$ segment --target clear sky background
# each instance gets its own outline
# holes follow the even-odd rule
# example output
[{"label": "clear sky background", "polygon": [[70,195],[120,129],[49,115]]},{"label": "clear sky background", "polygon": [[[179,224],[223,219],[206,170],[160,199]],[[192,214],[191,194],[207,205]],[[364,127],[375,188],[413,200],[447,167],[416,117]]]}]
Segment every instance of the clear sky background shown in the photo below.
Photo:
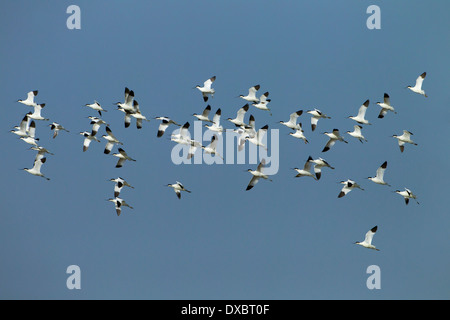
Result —
[{"label": "clear sky background", "polygon": [[[2,111],[0,137],[3,154],[1,162],[0,299],[450,299],[449,211],[447,202],[449,174],[449,19],[450,3],[445,1],[248,1],[15,1],[0,2],[1,80]],[[259,94],[270,91],[272,116],[251,106],[245,120],[253,113],[258,129],[267,123],[270,129],[279,129],[280,167],[272,182],[260,181],[251,191],[245,191],[255,165],[174,165],[170,156],[175,143],[156,136],[159,121],[145,122],[143,129],[123,128],[123,114],[112,104],[122,100],[125,86],[133,90],[143,113],[149,118],[166,115],[180,123],[193,122],[192,113],[199,113],[207,106],[194,86],[215,75],[215,97],[209,101],[214,111],[221,107],[223,127],[234,128],[225,119],[233,116],[246,102],[236,97],[255,84],[261,84]],[[9,132],[31,108],[16,102],[32,90],[40,90],[36,100],[46,104],[42,115],[70,129],[54,139],[47,122],[37,122],[37,133],[42,145],[52,152],[41,170],[52,180],[48,181],[19,170],[33,166],[35,152]],[[137,160],[115,169],[117,158],[103,154],[104,143],[93,142],[87,152],[82,152],[83,138],[77,133],[90,129],[88,116],[97,114],[83,105],[97,100],[108,110],[103,117],[130,156]],[[353,129],[354,121],[348,119],[367,98],[371,100],[366,116],[372,124],[362,130],[368,142],[363,144],[346,134],[349,144],[337,143],[328,153],[321,152],[328,138],[321,133],[337,128],[343,133]],[[325,158],[336,170],[324,169],[319,182],[306,177],[295,179],[294,167],[302,167],[308,156]],[[113,182],[106,181],[121,175],[136,189],[123,189],[121,195],[135,209],[124,208],[119,218],[112,203],[105,200],[113,196]],[[287,135],[291,130],[277,123],[299,109],[305,112],[299,119],[310,143],[306,144]],[[381,8],[381,30],[368,30],[366,8],[375,3]],[[66,7],[74,4],[81,8],[81,30],[68,30]],[[68,290],[66,284],[68,265],[81,267],[81,290]],[[369,290],[366,285],[368,266],[377,264],[381,271],[381,290]],[[403,154],[392,134],[401,134],[403,129],[411,131],[418,146],[407,145]],[[319,121],[317,131],[311,132],[307,110],[318,108],[333,119]],[[384,161],[388,161],[385,179],[393,187],[381,186],[367,180]],[[379,252],[355,245],[375,224],[379,227],[373,241]],[[425,70],[427,99],[406,89]],[[388,113],[384,119],[377,119],[384,92],[389,94],[398,114]],[[338,200],[341,180],[354,179],[363,187]],[[392,191],[406,187],[418,195],[419,206],[413,201],[406,207],[403,198]],[[179,200],[167,184],[179,180],[191,191]]]}]

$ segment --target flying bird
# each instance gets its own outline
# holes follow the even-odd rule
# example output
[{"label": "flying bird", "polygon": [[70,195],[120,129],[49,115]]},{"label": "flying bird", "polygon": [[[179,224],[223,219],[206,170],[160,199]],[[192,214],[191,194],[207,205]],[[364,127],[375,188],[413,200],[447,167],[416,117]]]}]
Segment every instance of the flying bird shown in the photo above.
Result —
[{"label": "flying bird", "polygon": [[96,136],[97,133],[102,124],[106,125],[104,126],[110,126],[105,121],[97,117],[88,116],[90,117],[87,117],[91,120],[90,124],[92,125],[92,129],[91,134],[92,136]]},{"label": "flying bird", "polygon": [[312,160],[313,160],[311,156],[309,156],[309,157],[305,163],[303,169],[295,168],[294,169],[297,173],[298,174],[294,177],[301,177],[308,176],[313,178],[316,180],[318,180],[315,175],[311,172],[311,168]]},{"label": "flying bird", "polygon": [[106,112],[108,110],[103,109],[101,105],[96,101],[94,99],[94,103],[90,104],[85,104],[85,106],[90,108],[98,112],[101,117],[102,115],[102,111]]},{"label": "flying bird", "polygon": [[124,101],[123,103],[119,102],[115,103],[119,108],[120,109],[118,110],[123,109],[123,111],[127,111],[131,113],[134,112],[135,112],[135,108],[133,104],[134,98],[134,92],[133,90],[129,90],[126,86],[124,94]]},{"label": "flying bird", "polygon": [[28,116],[29,115],[31,115],[31,112],[30,112],[26,114],[22,120],[19,126],[15,126],[13,131],[12,129],[10,132],[15,134],[19,136],[20,137],[27,137],[29,133],[29,128],[30,120]]},{"label": "flying bird", "polygon": [[111,130],[107,125],[105,129],[107,134],[102,136],[107,142],[104,151],[105,154],[109,154],[115,144],[123,145],[123,143],[118,140],[114,135]]},{"label": "flying bird", "polygon": [[267,150],[267,146],[265,145],[263,140],[268,130],[268,125],[266,125],[264,126],[258,130],[254,136],[249,136],[251,135],[246,136],[245,139],[250,142],[257,146],[263,147],[266,151]]},{"label": "flying bird", "polygon": [[228,118],[227,120],[234,124],[236,127],[247,126],[244,121],[244,119],[245,115],[249,108],[249,104],[246,104],[237,111],[237,113],[236,118],[232,119],[233,118]]},{"label": "flying bird", "polygon": [[377,169],[376,174],[376,176],[374,177],[369,177],[367,178],[377,184],[390,186],[389,184],[384,181],[384,175],[387,165],[387,161],[386,161]]},{"label": "flying bird", "polygon": [[369,105],[369,100],[366,100],[360,107],[357,116],[351,116],[347,117],[355,121],[360,124],[365,124],[370,125],[369,121],[365,119],[365,115],[368,107]]},{"label": "flying bird", "polygon": [[298,124],[297,121],[298,117],[302,115],[303,111],[304,110],[299,110],[296,112],[294,112],[290,114],[290,116],[289,121],[285,122],[283,121],[279,121],[279,123],[284,125],[289,128],[295,130],[300,130],[302,129],[301,124]]},{"label": "flying bird", "polygon": [[50,179],[46,177],[41,173],[41,168],[43,163],[44,164],[46,162],[46,158],[44,157],[34,161],[34,164],[32,168],[30,169],[24,168],[23,170],[33,175],[41,177],[47,179],[45,180],[50,180]]},{"label": "flying bird", "polygon": [[384,93],[384,101],[382,102],[377,102],[375,103],[381,107],[381,108],[378,118],[384,118],[388,111],[393,111],[396,115],[397,113],[394,108],[390,103],[390,98],[388,94],[386,93]]},{"label": "flying bird", "polygon": [[399,140],[398,141],[399,147],[401,152],[403,152],[405,147],[405,143],[407,143],[412,144],[418,146],[416,145],[418,144],[411,140],[411,135],[413,135],[414,134],[406,130],[403,130],[403,134],[399,136],[397,135],[395,135],[391,136]]},{"label": "flying bird", "polygon": [[428,97],[427,96],[425,92],[422,88],[422,85],[424,80],[426,76],[426,72],[423,72],[416,80],[415,86],[414,87],[410,86],[407,86],[407,88],[414,92],[424,96],[424,97]]},{"label": "flying bird", "polygon": [[34,90],[27,93],[27,99],[23,100],[17,100],[17,102],[19,102],[25,105],[29,106],[34,107],[36,104],[34,100],[34,99],[38,94],[38,90]]},{"label": "flying bird", "polygon": [[33,145],[37,147],[38,145],[39,138],[35,138],[36,127],[35,122],[36,121],[31,121],[30,126],[29,126],[27,135],[25,136],[20,137],[21,140],[31,145]]},{"label": "flying bird", "polygon": [[116,168],[121,168],[126,160],[133,161],[135,162],[136,160],[128,156],[127,154],[122,148],[118,148],[119,153],[115,153],[112,155],[119,158],[119,159],[116,165]]},{"label": "flying bird", "polygon": [[[295,133],[291,132],[288,134],[296,138],[301,139],[303,140],[305,144],[309,143],[307,139],[303,133],[304,131],[302,129],[298,129],[294,132]],[[301,127],[301,124],[300,125]]]},{"label": "flying bird", "polygon": [[265,159],[262,159],[258,166],[256,170],[247,169],[249,170],[246,170],[252,174],[252,178],[249,183],[246,189],[246,191],[250,190],[251,189],[257,184],[261,177],[262,178],[271,181],[273,180],[269,179],[267,175],[262,172],[262,170],[265,165]]},{"label": "flying bird", "polygon": [[85,132],[80,132],[80,135],[84,136],[83,148],[83,152],[87,151],[91,142],[94,140],[98,142],[100,142],[100,140],[98,139],[93,135],[89,132],[87,131],[83,131]]},{"label": "flying bird", "polygon": [[377,230],[377,226],[375,226],[366,233],[364,241],[360,242],[356,242],[354,243],[362,246],[366,248],[373,249],[377,251],[381,251],[378,249],[373,245],[372,246],[372,241],[373,237]]},{"label": "flying bird", "polygon": [[310,160],[313,164],[314,162],[314,171],[317,179],[318,181],[321,177],[321,170],[323,167],[327,167],[334,170],[335,168],[330,165],[327,161],[322,158],[319,157],[318,159],[314,159]]},{"label": "flying bird", "polygon": [[116,210],[117,216],[120,216],[122,208],[123,207],[129,207],[130,209],[134,209],[134,208],[125,202],[125,200],[116,197],[117,198],[111,199],[113,198],[108,199],[108,201],[112,202],[115,204],[115,208]]},{"label": "flying bird", "polygon": [[249,102],[259,103],[259,99],[256,96],[256,92],[260,89],[260,85],[256,85],[249,88],[249,92],[248,95],[245,96],[241,94],[239,97]]},{"label": "flying bird", "polygon": [[188,190],[183,186],[183,184],[177,181],[176,182],[175,184],[169,184],[166,186],[171,187],[172,187],[176,194],[179,200],[180,198],[181,200],[181,191],[187,192],[190,193],[192,192]]},{"label": "flying bird", "polygon": [[271,110],[267,106],[271,100],[272,99],[268,99],[269,93],[270,92],[266,92],[260,96],[259,101],[260,102],[253,102],[252,105],[253,106],[261,110],[269,111],[270,115],[272,116]]},{"label": "flying bird", "polygon": [[217,135],[213,135],[211,142],[208,146],[202,146],[202,150],[203,149],[205,153],[213,155],[217,155],[219,157],[223,160],[223,158],[217,151],[217,145],[218,139]]},{"label": "flying bird", "polygon": [[121,191],[125,186],[134,189],[133,185],[132,187],[127,181],[126,182],[123,178],[119,177],[118,178],[112,179],[109,180],[115,182],[114,192],[114,196],[115,198],[119,197]]},{"label": "flying bird", "polygon": [[394,192],[400,195],[404,198],[406,205],[408,205],[409,201],[409,199],[413,199],[417,201],[416,202],[418,205],[419,203],[417,200],[417,196],[413,194],[411,190],[406,188],[405,189],[404,191],[397,190]]},{"label": "flying bird", "polygon": [[158,129],[157,136],[158,138],[163,136],[164,133],[171,123],[177,126],[182,126],[179,124],[167,117],[156,117],[153,119],[161,120],[161,122]]},{"label": "flying bird", "polygon": [[61,125],[59,123],[53,122],[53,123],[49,125],[51,130],[53,130],[54,131],[53,136],[53,140],[58,135],[59,131],[63,131],[70,132]]},{"label": "flying bird", "polygon": [[200,115],[195,113],[192,115],[195,116],[198,120],[202,121],[209,122],[213,123],[212,122],[209,118],[209,114],[211,110],[211,106],[209,105],[207,105],[207,106]]},{"label": "flying bird", "polygon": [[333,129],[333,131],[331,133],[327,132],[323,133],[329,137],[329,139],[322,152],[327,152],[336,142],[337,141],[348,143],[340,134],[338,129]]},{"label": "flying bird", "polygon": [[340,183],[344,185],[340,192],[338,196],[338,198],[344,197],[347,194],[352,190],[356,188],[361,189],[359,190],[364,190],[361,186],[354,181],[349,179],[345,181],[341,181]]},{"label": "flying bird", "polygon": [[220,134],[222,133],[224,129],[223,128],[220,124],[221,113],[221,109],[219,108],[216,112],[213,118],[213,124],[211,125],[205,124],[204,126],[208,128],[209,130],[220,133]]},{"label": "flying bird", "polygon": [[362,144],[363,142],[364,141],[368,142],[367,141],[364,136],[363,136],[361,131],[362,129],[363,128],[359,125],[354,125],[354,131],[347,131],[346,133],[353,137],[357,138]]},{"label": "flying bird", "polygon": [[204,102],[207,102],[209,96],[213,97],[215,93],[215,90],[212,88],[211,87],[213,83],[216,79],[216,76],[213,76],[204,82],[203,87],[199,85],[198,85],[194,88],[197,88],[202,94]]},{"label": "flying bird", "polygon": [[306,112],[312,115],[311,120],[311,128],[313,132],[316,129],[318,121],[322,118],[327,119],[331,119],[330,117],[325,114],[323,114],[320,110],[316,109],[312,110],[309,110]]},{"label": "flying bird", "polygon": [[29,118],[35,120],[41,120],[48,121],[49,119],[42,117],[41,112],[41,110],[45,107],[45,103],[43,104],[34,104],[34,112],[30,115],[28,115]]}]

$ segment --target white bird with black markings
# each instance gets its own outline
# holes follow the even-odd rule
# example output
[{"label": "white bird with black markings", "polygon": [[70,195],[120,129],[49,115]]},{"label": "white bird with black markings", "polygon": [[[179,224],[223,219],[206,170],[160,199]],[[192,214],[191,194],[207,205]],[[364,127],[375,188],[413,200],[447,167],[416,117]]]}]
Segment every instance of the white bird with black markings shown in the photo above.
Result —
[{"label": "white bird with black markings", "polygon": [[347,117],[355,121],[360,124],[363,124],[370,125],[369,121],[365,119],[365,115],[368,107],[369,105],[369,100],[366,100],[360,107],[357,116],[351,116]]},{"label": "white bird with black markings", "polygon": [[297,121],[298,117],[302,115],[303,111],[304,110],[299,110],[296,112],[294,112],[290,114],[290,116],[289,121],[285,122],[283,121],[279,121],[280,124],[284,125],[289,128],[295,130],[300,130],[302,129],[301,124],[298,124]]},{"label": "white bird with black markings", "polygon": [[30,120],[28,116],[29,115],[31,115],[31,112],[30,112],[26,114],[19,125],[14,127],[14,130],[9,131],[19,136],[20,137],[27,137],[28,135]]},{"label": "white bird with black markings", "polygon": [[321,171],[323,167],[327,167],[334,170],[335,168],[330,165],[325,159],[319,157],[318,159],[314,159],[310,160],[313,164],[314,162],[314,172],[316,176],[316,177],[318,181],[321,177]]},{"label": "white bird with black markings", "polygon": [[219,108],[216,112],[212,120],[214,124],[210,125],[206,124],[204,126],[210,130],[216,132],[217,132],[220,134],[224,131],[223,127],[220,124],[221,113],[221,109]]},{"label": "white bird with black markings", "polygon": [[131,209],[135,209],[127,203],[126,202],[126,201],[120,198],[116,197],[117,198],[111,198],[107,200],[115,204],[115,208],[116,210],[117,216],[120,216],[122,209],[122,207],[127,207]]},{"label": "white bird with black markings", "polygon": [[375,234],[377,230],[377,226],[375,226],[366,233],[364,241],[360,242],[355,242],[355,244],[362,246],[366,248],[372,249],[377,251],[381,251],[378,249],[373,245],[372,244],[373,237]]},{"label": "white bird with black markings", "polygon": [[114,146],[114,145],[118,144],[119,145],[123,145],[123,143],[118,140],[114,135],[111,130],[107,125],[105,129],[105,130],[107,134],[102,136],[107,142],[104,151],[105,154],[109,154]]},{"label": "white bird with black markings", "polygon": [[95,100],[94,99],[94,103],[90,104],[85,104],[85,106],[90,108],[98,112],[101,117],[102,115],[102,111],[105,112],[108,110],[103,109],[101,105]]},{"label": "white bird with black markings", "polygon": [[383,102],[377,102],[375,103],[381,107],[381,108],[378,118],[384,118],[385,115],[390,111],[396,114],[398,114],[397,113],[394,108],[390,103],[390,98],[388,94],[386,93],[384,93],[384,98]]},{"label": "white bird with black markings", "polygon": [[[291,132],[288,134],[295,138],[303,140],[305,144],[308,144],[309,142],[305,136],[302,129],[298,129],[294,132]],[[300,124],[299,124],[300,126],[302,125]]]},{"label": "white bird with black markings", "polygon": [[260,102],[259,101],[259,100],[256,96],[256,92],[260,89],[260,85],[256,85],[249,88],[249,90],[248,95],[239,95],[239,97],[249,102],[256,103]]},{"label": "white bird with black markings", "polygon": [[245,124],[244,119],[245,115],[249,108],[249,104],[246,104],[237,111],[237,113],[236,118],[232,119],[233,118],[228,118],[227,120],[234,124],[236,127],[247,126],[247,124]]},{"label": "white bird with black markings", "polygon": [[407,143],[418,146],[418,144],[414,142],[411,138],[412,133],[406,130],[403,130],[403,134],[399,136],[397,135],[395,135],[391,136],[395,138],[398,140],[398,144],[401,152],[403,152],[405,147],[405,143]]},{"label": "white bird with black markings", "polygon": [[174,184],[169,184],[166,186],[173,188],[173,189],[176,194],[179,200],[180,198],[181,200],[181,193],[182,191],[190,193],[192,192],[188,190],[183,186],[184,185],[180,182],[176,181],[176,183]]},{"label": "white bird with black markings", "polygon": [[29,118],[35,120],[40,120],[47,121],[50,119],[45,118],[41,115],[41,111],[45,106],[46,104],[44,103],[42,104],[35,104],[34,107],[34,112],[30,115],[28,115]]},{"label": "white bird with black markings", "polygon": [[322,152],[326,152],[337,142],[335,141],[340,141],[346,143],[348,143],[340,134],[338,129],[333,129],[333,131],[331,133],[327,132],[323,133],[329,137],[329,139]]},{"label": "white bird with black markings", "polygon": [[46,162],[46,158],[44,157],[42,157],[34,161],[34,165],[33,166],[31,169],[24,168],[23,170],[35,176],[37,176],[47,179],[45,180],[50,180],[50,179],[44,176],[45,175],[41,173],[41,169],[42,165]]},{"label": "white bird with black markings", "polygon": [[179,144],[190,145],[191,143],[191,138],[189,131],[190,124],[191,123],[187,122],[180,128],[179,133],[171,135],[171,141],[175,142]]},{"label": "white bird with black markings", "polygon": [[343,197],[351,191],[356,188],[357,188],[364,191],[364,189],[358,184],[354,181],[349,179],[345,181],[344,181],[339,182],[344,185],[340,192],[338,196],[338,198],[342,198]]},{"label": "white bird with black markings", "polygon": [[422,88],[423,82],[426,76],[426,72],[423,72],[416,80],[415,87],[409,86],[406,87],[411,90],[411,91],[424,96],[424,97],[428,97],[425,92]]},{"label": "white bird with black markings", "polygon": [[105,121],[97,117],[90,116],[88,117],[91,121],[90,124],[92,125],[92,129],[91,134],[92,136],[96,136],[96,135],[102,124],[106,126],[110,126]]},{"label": "white bird with black markings", "polygon": [[36,138],[35,136],[36,128],[35,121],[31,121],[29,126],[27,135],[25,136],[20,137],[20,139],[28,144],[36,146],[38,146],[38,144],[39,138]]},{"label": "white bird with black markings", "polygon": [[161,122],[158,128],[157,137],[159,138],[163,136],[166,130],[169,126],[171,124],[178,126],[182,126],[179,124],[167,117],[159,116],[161,117],[156,117],[153,119],[160,120]]},{"label": "white bird with black markings", "polygon": [[85,152],[87,151],[89,147],[91,142],[94,140],[98,142],[100,142],[99,138],[98,140],[94,135],[91,135],[91,133],[87,131],[83,131],[85,132],[80,132],[80,135],[84,136],[83,148],[83,152]]},{"label": "white bird with black markings", "polygon": [[51,130],[53,131],[53,138],[54,140],[59,133],[59,131],[64,131],[69,132],[68,130],[64,128],[61,124],[54,122],[53,123],[49,125]]},{"label": "white bird with black markings", "polygon": [[220,158],[223,160],[223,158],[220,153],[217,152],[217,147],[218,139],[217,135],[213,135],[213,136],[209,145],[207,146],[202,146],[202,150],[203,149],[205,153],[218,156]]},{"label": "white bird with black markings", "polygon": [[354,130],[352,131],[347,131],[346,133],[353,137],[357,138],[362,144],[364,140],[365,141],[368,142],[362,134],[362,126],[358,125],[354,125]]},{"label": "white bird with black markings", "polygon": [[216,80],[216,76],[213,76],[205,81],[203,85],[204,86],[197,85],[195,88],[199,90],[202,94],[204,102],[207,102],[209,97],[209,96],[213,97],[215,93],[215,89],[212,88],[212,85],[215,80]]},{"label": "white bird with black markings", "polygon": [[33,107],[37,104],[36,103],[34,100],[34,99],[38,94],[38,90],[34,90],[27,93],[27,99],[23,100],[20,99],[16,101],[19,102],[25,105]]},{"label": "white bird with black markings", "polygon": [[145,117],[141,112],[140,109],[139,104],[136,99],[135,101],[134,99],[133,104],[134,108],[134,112],[130,113],[132,114],[130,115],[136,119],[136,128],[138,129],[142,129],[142,125],[143,121],[145,121],[149,122],[150,120]]},{"label": "white bird with black markings", "polygon": [[257,131],[255,135],[251,136],[251,135],[246,136],[245,139],[251,143],[252,143],[257,146],[259,146],[265,149],[266,150],[268,150],[267,146],[264,143],[264,139],[268,130],[268,125],[265,125]]},{"label": "white bird with black markings", "polygon": [[387,167],[387,161],[386,161],[377,169],[376,174],[376,176],[374,177],[368,177],[367,179],[371,180],[373,182],[381,185],[385,185],[390,186],[387,182],[384,181],[384,174]]},{"label": "white bird with black markings", "polygon": [[124,94],[125,97],[123,103],[119,102],[115,103],[119,108],[120,109],[118,110],[123,109],[122,111],[127,111],[131,113],[135,111],[133,103],[134,99],[134,92],[133,90],[129,90],[126,86]]},{"label": "white bird with black markings", "polygon": [[313,178],[316,180],[318,180],[314,174],[311,171],[312,160],[313,160],[311,156],[309,156],[309,157],[305,163],[303,169],[296,168],[292,169],[295,170],[297,173],[298,174],[294,177],[303,177],[308,176]]},{"label": "white bird with black markings", "polygon": [[45,157],[45,154],[55,155],[54,154],[50,152],[45,148],[40,146],[35,146],[37,147],[32,147],[29,149],[37,151],[37,153],[35,157],[35,161],[39,160]]},{"label": "white bird with black markings", "polygon": [[206,105],[208,106],[203,110],[202,114],[198,114],[194,113],[193,116],[197,118],[198,120],[212,123],[212,122],[209,118],[209,114],[211,110],[211,106],[210,105]]},{"label": "white bird with black markings", "polygon": [[312,115],[311,120],[311,128],[313,132],[316,129],[319,119],[323,118],[324,119],[330,119],[332,118],[323,113],[319,110],[315,108],[314,110],[308,110],[307,113]]},{"label": "white bird with black markings", "polygon": [[119,153],[115,153],[112,155],[119,158],[119,159],[116,165],[116,168],[121,168],[125,162],[126,160],[136,162],[136,160],[128,156],[126,152],[121,148],[118,148]]},{"label": "white bird with black markings", "polygon": [[110,179],[110,181],[115,182],[114,192],[114,196],[115,198],[119,197],[121,191],[125,186],[134,189],[133,185],[132,187],[127,181],[126,182],[123,178],[119,177],[118,178],[112,179]]},{"label": "white bird with black markings", "polygon": [[407,205],[409,204],[409,199],[414,199],[418,205],[419,203],[417,200],[417,196],[413,194],[413,192],[409,189],[405,188],[405,190],[403,191],[398,190],[394,191],[396,193],[400,195],[404,198],[406,206]]},{"label": "white bird with black markings", "polygon": [[270,101],[271,103],[271,99],[268,99],[269,93],[270,92],[265,92],[265,93],[261,95],[258,102],[253,102],[252,105],[253,106],[258,109],[266,111],[268,111],[271,116],[272,116],[271,109],[267,107]]},{"label": "white bird with black markings", "polygon": [[246,189],[246,191],[250,190],[251,189],[258,183],[261,178],[267,180],[272,181],[267,175],[263,173],[263,169],[265,165],[266,164],[265,159],[262,159],[258,166],[256,170],[247,169],[249,170],[246,170],[252,174],[252,178],[249,183]]}]

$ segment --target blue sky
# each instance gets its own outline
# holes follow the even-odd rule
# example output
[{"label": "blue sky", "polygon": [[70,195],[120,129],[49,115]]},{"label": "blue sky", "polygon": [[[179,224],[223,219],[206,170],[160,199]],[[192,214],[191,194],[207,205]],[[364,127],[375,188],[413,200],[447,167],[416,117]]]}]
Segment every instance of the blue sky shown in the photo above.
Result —
[{"label": "blue sky", "polygon": [[[366,26],[368,1],[51,1],[5,1],[0,4],[1,76],[2,111],[1,120],[2,166],[0,243],[0,298],[5,299],[418,299],[446,299],[450,298],[449,211],[446,202],[449,174],[448,128],[449,120],[448,37],[450,4],[443,1],[376,1],[381,10],[381,30],[369,30]],[[125,86],[133,90],[143,113],[149,118],[166,115],[180,123],[191,122],[206,106],[199,91],[192,88],[214,75],[216,95],[210,101],[213,112],[221,107],[223,127],[234,128],[227,120],[246,102],[236,97],[254,85],[261,84],[260,93],[270,91],[272,116],[251,106],[248,114],[254,115],[258,129],[266,124],[279,131],[280,169],[271,182],[261,181],[251,191],[244,191],[252,175],[244,171],[257,165],[174,165],[170,155],[175,144],[166,137],[156,138],[159,121],[146,122],[141,130],[123,127],[123,114],[112,104],[122,100]],[[9,132],[31,108],[16,102],[32,90],[40,90],[36,100],[46,104],[42,115],[67,127],[55,140],[45,122],[37,122],[37,133],[42,145],[54,153],[41,169],[52,180],[48,181],[19,170],[32,166],[35,153]],[[97,114],[83,105],[98,100],[108,111],[103,116],[129,155],[138,161],[116,168],[116,158],[103,154],[104,143],[93,142],[87,152],[82,152],[83,138],[77,133],[90,129],[88,116]],[[371,100],[366,117],[373,123],[362,130],[368,142],[363,144],[347,135],[348,144],[338,143],[327,153],[321,152],[328,138],[321,133],[337,128],[343,133],[354,128],[350,118],[367,98]],[[309,145],[288,136],[290,130],[278,124],[294,111],[318,108],[332,118],[319,121],[317,131],[311,132],[307,113],[300,117]],[[308,156],[325,158],[336,170],[324,169],[319,182],[308,178],[294,179],[294,167],[302,167]],[[105,200],[113,196],[113,183],[106,180],[122,176],[136,189],[124,189],[121,195],[134,209],[125,208],[118,218],[113,205]],[[66,284],[68,265],[78,265],[81,270],[81,290],[68,290]],[[66,7],[74,4],[81,8],[81,30],[68,30]],[[366,268],[375,264],[381,269],[381,290],[368,290]],[[373,243],[382,250],[378,252],[354,245],[374,225],[379,225]],[[385,160],[389,162],[385,178],[393,187],[379,186],[367,180]],[[407,145],[403,154],[392,136],[405,129],[411,131],[418,146]],[[376,104],[387,92],[398,113],[377,119],[380,108]],[[363,187],[338,200],[342,179],[354,179]],[[406,90],[424,70],[426,98]],[[408,187],[418,195],[419,205],[412,201],[407,207],[402,198],[391,191]],[[167,184],[179,180],[191,191],[179,200]]]}]

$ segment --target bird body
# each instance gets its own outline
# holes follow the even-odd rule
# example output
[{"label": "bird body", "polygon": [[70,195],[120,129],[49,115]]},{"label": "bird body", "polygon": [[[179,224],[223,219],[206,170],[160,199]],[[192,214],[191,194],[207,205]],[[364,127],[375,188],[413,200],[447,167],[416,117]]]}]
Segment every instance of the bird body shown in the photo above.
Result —
[{"label": "bird body", "polygon": [[259,100],[256,96],[256,92],[260,89],[260,85],[256,85],[249,88],[249,92],[248,95],[244,96],[245,95],[239,95],[239,97],[249,102],[258,103],[259,101]]},{"label": "bird body", "polygon": [[423,72],[416,80],[415,87],[409,86],[406,87],[411,90],[411,91],[424,96],[424,97],[428,97],[427,96],[425,92],[422,88],[422,85],[424,80],[426,76],[426,72]]},{"label": "bird body", "polygon": [[313,132],[316,129],[318,121],[322,118],[327,119],[331,119],[330,117],[325,114],[324,114],[319,110],[315,108],[314,110],[309,110],[306,112],[312,115],[311,120],[311,128]]},{"label": "bird body", "polygon": [[366,248],[372,249],[377,251],[381,251],[378,249],[373,245],[372,246],[372,241],[373,237],[377,230],[377,226],[375,226],[366,233],[364,241],[360,242],[355,242],[355,244],[362,246]]},{"label": "bird body", "polygon": [[357,116],[351,116],[347,117],[359,123],[360,124],[365,124],[370,125],[369,121],[365,119],[365,115],[368,107],[369,105],[369,100],[366,100],[360,107]]},{"label": "bird body", "polygon": [[363,128],[359,125],[354,125],[354,131],[347,131],[346,133],[353,137],[357,138],[362,144],[363,142],[364,141],[368,142],[367,141],[364,136],[363,136],[361,131],[362,129]]},{"label": "bird body", "polygon": [[36,104],[34,100],[34,99],[37,95],[38,94],[38,90],[34,90],[27,93],[27,99],[23,100],[17,100],[17,102],[19,102],[25,105],[29,106],[34,107]]},{"label": "bird body", "polygon": [[397,113],[394,108],[390,103],[390,98],[388,94],[386,93],[384,93],[384,98],[383,102],[376,102],[376,104],[380,106],[382,108],[379,113],[378,118],[384,118],[388,111],[391,111],[395,113],[395,114]]},{"label": "bird body", "polygon": [[374,177],[368,177],[368,179],[377,184],[391,186],[386,182],[384,180],[384,174],[387,167],[387,161],[386,161],[377,169],[376,174],[376,176]]},{"label": "bird body", "polygon": [[171,187],[172,187],[178,198],[179,199],[181,199],[181,191],[187,192],[190,193],[192,192],[188,190],[183,186],[183,184],[177,181],[176,182],[175,184],[169,184],[166,186]]},{"label": "bird body", "polygon": [[213,76],[204,82],[203,87],[199,85],[198,85],[194,88],[197,88],[202,94],[204,102],[207,102],[209,96],[213,97],[215,93],[215,91],[212,87],[212,83],[216,80],[216,76]]},{"label": "bird body", "polygon": [[399,147],[401,152],[403,152],[405,143],[407,143],[412,144],[417,146],[417,143],[413,142],[411,138],[412,133],[406,130],[403,130],[403,134],[399,136],[397,135],[393,135],[392,137],[396,138],[398,141]]},{"label": "bird body", "polygon": [[264,179],[271,181],[272,181],[267,175],[262,172],[262,170],[265,165],[265,159],[262,159],[258,166],[256,170],[247,169],[249,170],[246,170],[252,174],[252,178],[249,183],[246,189],[246,191],[247,191],[253,188],[258,182],[261,178]]}]

